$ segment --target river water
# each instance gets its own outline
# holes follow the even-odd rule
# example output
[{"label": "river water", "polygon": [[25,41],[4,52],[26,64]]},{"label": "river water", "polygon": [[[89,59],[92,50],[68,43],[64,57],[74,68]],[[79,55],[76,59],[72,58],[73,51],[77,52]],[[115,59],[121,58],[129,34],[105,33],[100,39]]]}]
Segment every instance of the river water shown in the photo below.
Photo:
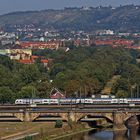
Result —
[{"label": "river water", "polygon": [[134,128],[133,129],[126,131],[118,132],[106,131],[108,130],[104,131],[98,130],[93,130],[85,133],[81,133],[76,135],[71,136],[59,139],[60,140],[140,140],[140,129]]}]

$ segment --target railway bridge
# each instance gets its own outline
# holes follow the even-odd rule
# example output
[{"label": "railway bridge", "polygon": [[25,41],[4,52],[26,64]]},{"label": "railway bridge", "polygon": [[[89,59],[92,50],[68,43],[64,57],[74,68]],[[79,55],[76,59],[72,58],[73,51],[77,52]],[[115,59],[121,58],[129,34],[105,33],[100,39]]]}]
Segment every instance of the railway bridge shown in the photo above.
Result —
[{"label": "railway bridge", "polygon": [[126,128],[125,125],[127,122],[130,126],[132,124],[137,125],[139,124],[137,118],[137,116],[140,116],[140,111],[139,107],[132,108],[124,107],[120,109],[111,107],[106,107],[106,109],[105,110],[103,106],[98,107],[94,106],[96,107],[88,108],[88,107],[80,109],[81,108],[69,107],[62,107],[64,106],[58,107],[50,107],[46,106],[44,107],[11,107],[11,110],[8,106],[8,108],[1,108],[0,106],[0,117],[10,117],[12,116],[17,118],[21,121],[27,122],[31,122],[34,121],[41,116],[60,116],[63,120],[68,121],[70,120],[74,122],[77,122],[84,118],[87,118],[88,116],[97,117],[101,118],[99,117],[105,118],[111,122],[112,122],[115,130],[125,129]]}]

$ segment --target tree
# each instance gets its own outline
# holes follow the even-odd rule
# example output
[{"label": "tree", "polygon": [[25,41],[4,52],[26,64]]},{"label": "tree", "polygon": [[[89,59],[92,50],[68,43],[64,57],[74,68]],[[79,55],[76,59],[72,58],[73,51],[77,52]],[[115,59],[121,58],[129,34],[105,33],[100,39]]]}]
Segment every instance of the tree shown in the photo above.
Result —
[{"label": "tree", "polygon": [[13,103],[14,101],[14,95],[12,91],[9,87],[3,86],[4,87],[0,87],[0,102],[3,103]]},{"label": "tree", "polygon": [[129,92],[130,88],[129,86],[130,86],[128,79],[126,78],[121,77],[117,82],[113,85],[111,93],[115,95],[118,91],[118,90],[122,90],[126,92],[127,92],[128,96],[129,94],[130,90]]},{"label": "tree", "polygon": [[50,72],[50,75],[53,79],[58,73],[63,72],[64,72],[66,68],[64,67],[66,66],[60,63],[57,63],[56,65],[55,63]]},{"label": "tree", "polygon": [[0,64],[1,64],[11,70],[13,69],[13,62],[14,61],[10,60],[10,58],[6,56],[2,56],[1,54],[0,59]]},{"label": "tree", "polygon": [[40,76],[40,72],[37,66],[35,65],[24,65],[24,67],[19,70],[20,75],[22,80],[27,84],[31,83],[38,80],[39,76]]},{"label": "tree", "polygon": [[126,91],[122,90],[118,90],[117,94],[116,92],[116,97],[119,98],[127,98],[128,97],[128,93]]},{"label": "tree", "polygon": [[87,78],[85,82],[85,88],[87,89],[85,89],[87,93],[92,93],[92,94],[96,92],[100,89],[99,81],[97,79],[91,78]]},{"label": "tree", "polygon": [[0,86],[10,86],[8,85],[12,82],[9,81],[12,79],[12,74],[8,68],[0,64]]},{"label": "tree", "polygon": [[70,80],[68,81],[67,81],[64,88],[66,92],[69,96],[73,96],[75,92],[79,91],[80,89],[80,82],[76,80]]},{"label": "tree", "polygon": [[65,84],[68,79],[66,78],[66,74],[63,72],[59,72],[56,76],[54,80],[54,86],[62,90],[64,90],[64,88]]},{"label": "tree", "polygon": [[49,91],[50,93],[52,86],[50,85],[52,84],[47,81],[43,81],[45,82],[38,83],[37,86],[37,92],[38,90],[37,96],[41,98],[46,98],[44,97],[48,98],[49,96]]},{"label": "tree", "polygon": [[30,86],[29,85],[22,87],[21,91],[19,91],[18,95],[17,93],[17,98],[35,98],[36,96],[37,90],[34,86]]}]

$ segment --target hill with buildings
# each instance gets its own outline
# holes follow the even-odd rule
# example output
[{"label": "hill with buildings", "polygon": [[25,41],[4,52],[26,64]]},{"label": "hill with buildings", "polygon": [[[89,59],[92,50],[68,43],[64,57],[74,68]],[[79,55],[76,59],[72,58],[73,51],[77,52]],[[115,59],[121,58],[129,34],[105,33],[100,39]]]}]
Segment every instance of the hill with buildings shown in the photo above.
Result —
[{"label": "hill with buildings", "polygon": [[140,25],[139,27],[140,19],[140,6],[129,5],[127,6],[122,6],[115,8],[111,7],[100,7],[92,8],[94,7],[74,8],[66,8],[62,10],[50,10],[36,11],[16,12],[3,15],[0,16],[0,25],[1,27],[5,27],[6,29],[18,27],[28,25],[44,28],[64,30],[90,30],[111,29],[116,31],[139,32],[140,30]]}]

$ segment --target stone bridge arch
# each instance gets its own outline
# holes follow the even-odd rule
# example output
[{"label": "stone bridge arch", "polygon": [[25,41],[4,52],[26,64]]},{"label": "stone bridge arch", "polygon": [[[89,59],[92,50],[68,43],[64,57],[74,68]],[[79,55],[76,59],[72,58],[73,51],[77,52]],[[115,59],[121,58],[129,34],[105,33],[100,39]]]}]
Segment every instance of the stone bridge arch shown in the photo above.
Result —
[{"label": "stone bridge arch", "polygon": [[65,120],[68,121],[68,114],[66,113],[38,113],[36,114],[32,113],[31,117],[32,115],[32,121],[34,121],[38,118],[42,116],[51,116],[55,117],[59,116],[63,119],[61,120]]},{"label": "stone bridge arch", "polygon": [[132,129],[137,128],[138,128],[139,124],[138,116],[140,116],[140,113],[131,113],[126,117],[125,122],[125,126],[126,124],[127,128],[131,129],[134,128]]},{"label": "stone bridge arch", "polygon": [[140,113],[127,113],[127,114],[124,119],[124,121],[126,121],[135,116],[140,116]]},{"label": "stone bridge arch", "polygon": [[37,118],[40,114],[41,113],[31,113],[27,112],[24,112],[20,113],[14,113],[14,116],[23,122],[23,121],[26,122],[31,122]]},{"label": "stone bridge arch", "polygon": [[76,115],[76,117],[75,121],[77,122],[81,120],[83,118],[87,116],[100,117],[106,118],[107,119],[111,121],[112,123],[113,121],[113,114],[111,113],[76,113],[75,117]]}]

